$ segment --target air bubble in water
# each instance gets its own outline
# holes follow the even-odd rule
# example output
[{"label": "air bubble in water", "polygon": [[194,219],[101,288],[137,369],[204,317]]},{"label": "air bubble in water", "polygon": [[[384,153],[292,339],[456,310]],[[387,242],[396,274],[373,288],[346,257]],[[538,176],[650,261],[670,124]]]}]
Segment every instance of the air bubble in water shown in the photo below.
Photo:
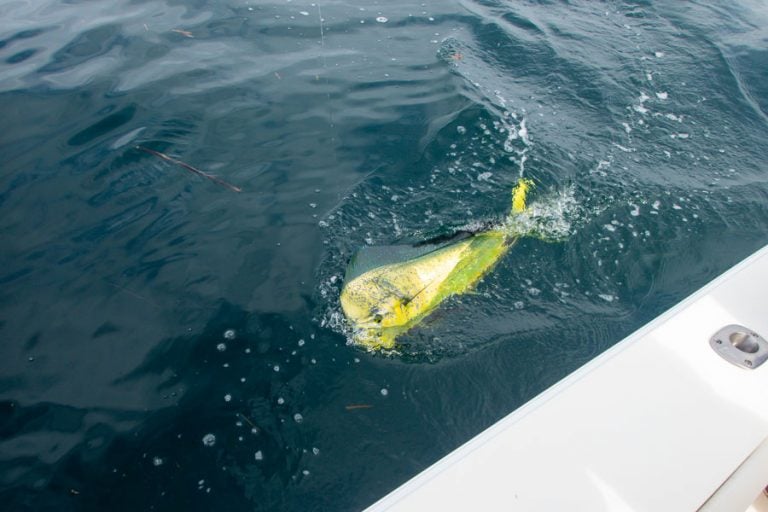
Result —
[{"label": "air bubble in water", "polygon": [[231,329],[229,329],[225,331],[223,335],[225,339],[231,340],[235,339],[236,335],[236,334],[235,330]]},{"label": "air bubble in water", "polygon": [[203,444],[208,447],[214,446],[216,442],[216,438],[214,434],[210,433],[204,436],[202,440]]},{"label": "air bubble in water", "polygon": [[376,18],[376,21],[380,23],[384,23],[388,22],[388,18],[387,18],[383,16],[380,16]]},{"label": "air bubble in water", "polygon": [[222,352],[226,350],[226,344],[224,343],[219,343],[216,348],[217,348],[218,351]]},{"label": "air bubble in water", "polygon": [[303,421],[303,417],[300,413],[296,413],[293,417],[296,423],[300,423]]}]

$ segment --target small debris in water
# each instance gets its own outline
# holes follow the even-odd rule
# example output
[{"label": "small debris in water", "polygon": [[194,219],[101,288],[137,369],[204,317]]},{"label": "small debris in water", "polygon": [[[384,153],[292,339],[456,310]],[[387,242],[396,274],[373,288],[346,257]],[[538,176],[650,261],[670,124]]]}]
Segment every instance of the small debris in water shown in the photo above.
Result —
[{"label": "small debris in water", "polygon": [[226,344],[224,343],[219,343],[216,348],[217,348],[218,351],[222,352],[226,350]]},{"label": "small debris in water", "polygon": [[368,409],[373,408],[373,405],[367,404],[352,404],[345,406],[345,409],[349,411],[353,410],[362,409]]},{"label": "small debris in water", "polygon": [[176,164],[193,173],[203,177],[212,181],[235,192],[242,192],[241,188],[231,184],[213,175],[200,170],[186,163],[171,157],[166,154],[141,146],[135,146],[136,149],[158,157],[168,162]]},{"label": "small debris in water", "polygon": [[286,402],[285,401],[283,397],[278,397],[277,402],[277,404],[282,405]]},{"label": "small debris in water", "polygon": [[157,467],[161,466],[163,463],[164,462],[162,458],[157,456],[153,458],[153,465]]},{"label": "small debris in water", "polygon": [[251,432],[255,434],[259,433],[258,432],[258,427],[246,416],[242,413],[238,413],[239,416],[244,420],[252,427]]},{"label": "small debris in water", "polygon": [[380,16],[376,18],[376,21],[380,23],[384,23],[388,22],[388,18],[387,18],[383,16]]},{"label": "small debris in water", "polygon": [[236,335],[236,333],[234,329],[229,329],[225,331],[223,335],[225,339],[230,340],[231,340],[235,339]]},{"label": "small debris in water", "polygon": [[229,402],[233,399],[232,398],[231,394],[226,394],[224,397],[225,402]]},{"label": "small debris in water", "polygon": [[208,434],[207,434],[203,437],[202,441],[205,446],[210,447],[214,446],[216,442],[216,438],[214,434],[210,433]]},{"label": "small debris in water", "polygon": [[263,452],[260,450],[259,450],[255,452],[254,457],[256,461],[262,461],[264,457]]},{"label": "small debris in water", "polygon": [[303,421],[303,417],[300,413],[296,413],[293,418],[296,423],[300,423]]},{"label": "small debris in water", "polygon": [[386,388],[382,388],[380,392],[382,396],[387,396],[388,394],[388,390]]}]

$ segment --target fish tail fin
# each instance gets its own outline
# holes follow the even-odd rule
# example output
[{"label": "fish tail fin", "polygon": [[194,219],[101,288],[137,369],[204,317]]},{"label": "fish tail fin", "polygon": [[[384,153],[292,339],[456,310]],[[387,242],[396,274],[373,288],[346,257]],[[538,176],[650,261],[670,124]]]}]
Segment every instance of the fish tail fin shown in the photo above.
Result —
[{"label": "fish tail fin", "polygon": [[512,191],[512,214],[520,213],[525,211],[527,202],[527,195],[530,189],[534,186],[534,182],[530,179],[526,178],[520,178]]}]

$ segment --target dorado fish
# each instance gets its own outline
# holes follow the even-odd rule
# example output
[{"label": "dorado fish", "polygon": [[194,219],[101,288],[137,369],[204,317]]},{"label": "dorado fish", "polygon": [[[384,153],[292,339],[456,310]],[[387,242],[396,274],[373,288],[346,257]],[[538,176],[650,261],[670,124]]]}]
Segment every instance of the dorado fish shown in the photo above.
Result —
[{"label": "dorado fish", "polygon": [[[431,313],[447,298],[464,293],[471,289],[517,241],[517,235],[501,226],[474,233],[464,233],[438,244],[380,246],[363,247],[351,260],[347,269],[340,299],[343,313],[353,329],[352,341],[369,349],[393,349],[398,336],[408,331]],[[513,190],[511,216],[525,211],[527,194],[532,184],[530,180],[521,178]]]}]

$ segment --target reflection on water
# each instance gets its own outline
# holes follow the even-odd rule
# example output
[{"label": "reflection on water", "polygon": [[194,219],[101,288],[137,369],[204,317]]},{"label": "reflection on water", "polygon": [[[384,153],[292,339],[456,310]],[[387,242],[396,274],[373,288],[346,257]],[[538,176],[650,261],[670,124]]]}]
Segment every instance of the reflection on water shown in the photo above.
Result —
[{"label": "reflection on water", "polygon": [[[430,3],[174,2],[9,2],[0,5],[0,105],[6,125],[0,137],[0,231],[3,237],[0,265],[0,488],[8,509],[164,509],[352,510],[363,507],[611,345],[766,242],[766,65],[764,8],[750,0],[685,5],[575,2],[564,4],[444,1]],[[452,298],[409,335],[397,355],[373,355],[347,345],[337,300],[348,258],[362,245],[417,242],[459,229],[501,221],[509,207],[509,190],[521,174],[535,180],[534,215],[518,228],[547,236],[524,237],[470,295]],[[151,148],[242,188],[239,194],[135,147]]]}]

